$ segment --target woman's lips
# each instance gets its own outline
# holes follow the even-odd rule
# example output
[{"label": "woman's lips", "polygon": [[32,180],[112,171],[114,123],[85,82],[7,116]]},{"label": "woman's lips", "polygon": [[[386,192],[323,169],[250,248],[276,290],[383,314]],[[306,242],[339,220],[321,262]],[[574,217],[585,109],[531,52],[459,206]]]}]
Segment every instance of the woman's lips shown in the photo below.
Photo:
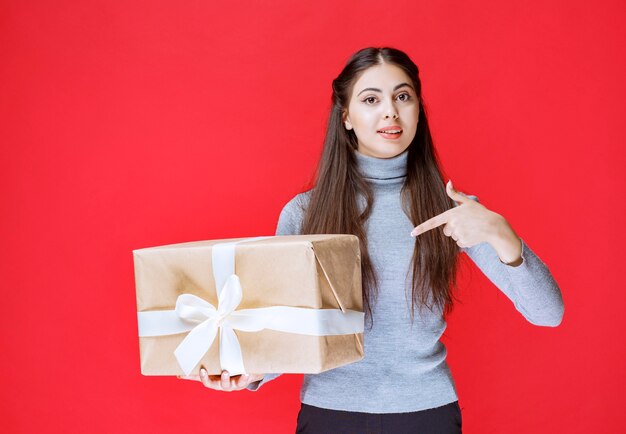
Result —
[{"label": "woman's lips", "polygon": [[378,134],[387,139],[396,139],[400,137],[402,133],[402,131],[401,131],[398,133],[388,133],[379,131]]},{"label": "woman's lips", "polygon": [[379,130],[377,130],[377,133],[387,139],[396,139],[400,137],[402,133],[402,128],[398,125],[387,125],[385,126]]}]

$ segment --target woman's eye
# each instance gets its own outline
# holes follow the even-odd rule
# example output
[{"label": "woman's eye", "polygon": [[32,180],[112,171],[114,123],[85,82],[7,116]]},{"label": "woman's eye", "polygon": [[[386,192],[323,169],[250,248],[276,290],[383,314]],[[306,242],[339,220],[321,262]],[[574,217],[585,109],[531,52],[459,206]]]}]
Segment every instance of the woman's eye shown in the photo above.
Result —
[{"label": "woman's eye", "polygon": [[[409,101],[411,98],[410,94],[406,93],[401,93],[397,98],[404,102]],[[376,100],[376,97],[372,96],[363,99],[363,102],[369,105],[373,104]]]}]

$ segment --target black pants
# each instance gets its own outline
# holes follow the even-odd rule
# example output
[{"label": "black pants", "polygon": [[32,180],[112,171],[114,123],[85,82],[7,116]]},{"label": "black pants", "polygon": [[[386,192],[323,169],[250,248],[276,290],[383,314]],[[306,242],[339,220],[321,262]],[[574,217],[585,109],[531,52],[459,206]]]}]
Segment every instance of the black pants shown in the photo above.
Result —
[{"label": "black pants", "polygon": [[457,400],[444,406],[420,411],[405,413],[390,413],[378,414],[342,411],[320,408],[302,403],[298,416],[296,433],[331,434],[413,434],[455,434],[462,433],[462,422],[461,411]]}]

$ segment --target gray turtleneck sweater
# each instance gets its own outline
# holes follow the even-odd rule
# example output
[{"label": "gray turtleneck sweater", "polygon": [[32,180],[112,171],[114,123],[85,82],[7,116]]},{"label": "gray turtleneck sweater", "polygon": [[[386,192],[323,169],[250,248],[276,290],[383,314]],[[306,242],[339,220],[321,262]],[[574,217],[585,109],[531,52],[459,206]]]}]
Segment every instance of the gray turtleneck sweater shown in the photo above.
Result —
[{"label": "gray turtleneck sweater", "polygon": [[[374,196],[373,210],[366,224],[369,253],[380,282],[378,295],[372,307],[374,322],[371,331],[367,325],[364,332],[364,358],[360,361],[317,374],[305,374],[300,394],[301,402],[322,408],[369,413],[394,413],[418,411],[445,405],[458,399],[455,384],[446,360],[446,348],[439,340],[446,327],[441,310],[434,309],[434,313],[427,309],[415,310],[415,322],[411,324],[409,305],[405,291],[410,295],[411,276],[409,272],[415,239],[410,234],[414,226],[401,209],[400,190],[405,180],[408,151],[389,159],[370,157],[355,151],[359,170],[373,188]],[[522,263],[515,267],[502,263],[491,245],[485,242],[462,250],[468,255],[478,267],[513,303],[516,309],[532,324],[553,327],[560,324],[564,310],[561,292],[546,265],[522,240]],[[284,206],[279,218],[276,235],[300,234],[303,211],[309,199],[309,191],[297,195]],[[280,375],[267,373],[263,380],[249,385],[248,389],[254,391]]]}]

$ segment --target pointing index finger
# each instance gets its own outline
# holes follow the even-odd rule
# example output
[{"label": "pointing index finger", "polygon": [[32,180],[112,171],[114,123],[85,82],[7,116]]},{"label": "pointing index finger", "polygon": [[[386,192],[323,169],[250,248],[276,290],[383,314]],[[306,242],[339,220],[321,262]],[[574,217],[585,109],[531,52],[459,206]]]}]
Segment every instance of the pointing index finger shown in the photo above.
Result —
[{"label": "pointing index finger", "polygon": [[443,224],[447,223],[449,215],[453,209],[450,209],[422,223],[413,229],[410,236],[418,236],[423,233],[435,228]]}]

